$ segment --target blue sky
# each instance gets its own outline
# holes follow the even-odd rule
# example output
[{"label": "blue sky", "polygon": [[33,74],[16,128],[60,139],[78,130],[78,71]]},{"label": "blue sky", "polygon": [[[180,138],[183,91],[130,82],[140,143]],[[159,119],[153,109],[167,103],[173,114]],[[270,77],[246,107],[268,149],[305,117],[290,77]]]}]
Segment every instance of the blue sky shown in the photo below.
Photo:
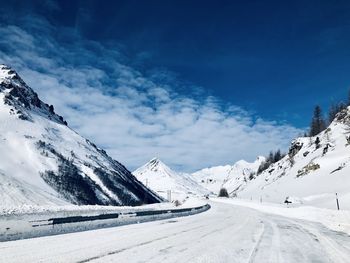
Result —
[{"label": "blue sky", "polygon": [[[212,165],[231,163],[242,158],[252,161],[257,154],[266,154],[270,149],[287,148],[290,140],[308,126],[314,104],[321,104],[326,111],[330,103],[345,98],[350,85],[350,4],[346,1],[263,1],[105,1],[46,1],[8,1],[1,3],[0,14],[0,61],[15,67],[44,100],[55,105],[58,112],[64,115],[72,127],[107,150],[114,157],[133,169],[154,156],[158,156],[175,168],[185,171],[190,171]],[[68,96],[62,97],[56,95],[63,93]]]}]

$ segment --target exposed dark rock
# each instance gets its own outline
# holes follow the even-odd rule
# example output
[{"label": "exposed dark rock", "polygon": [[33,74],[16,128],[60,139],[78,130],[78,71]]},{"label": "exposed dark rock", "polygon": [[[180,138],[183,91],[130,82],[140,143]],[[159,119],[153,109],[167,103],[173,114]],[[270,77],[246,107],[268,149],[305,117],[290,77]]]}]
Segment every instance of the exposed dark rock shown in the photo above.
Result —
[{"label": "exposed dark rock", "polygon": [[298,141],[293,141],[291,144],[291,145],[288,152],[289,157],[291,158],[293,157],[299,152],[303,145],[304,144]]}]

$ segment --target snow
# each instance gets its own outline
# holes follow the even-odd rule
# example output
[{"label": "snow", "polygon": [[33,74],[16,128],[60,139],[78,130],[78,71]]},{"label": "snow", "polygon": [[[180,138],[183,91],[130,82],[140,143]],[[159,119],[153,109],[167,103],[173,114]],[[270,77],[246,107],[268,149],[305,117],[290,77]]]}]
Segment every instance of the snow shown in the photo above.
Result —
[{"label": "snow", "polygon": [[265,213],[273,214],[292,218],[306,220],[320,223],[329,228],[333,230],[348,233],[350,236],[350,211],[346,210],[334,210],[330,209],[320,208],[309,206],[302,206],[284,205],[266,202],[260,203],[256,201],[253,201],[235,198],[214,198],[213,201],[229,204],[251,208]]},{"label": "snow", "polygon": [[9,68],[6,65],[0,64],[0,83],[6,82],[9,78],[12,78],[15,74],[16,73],[11,73]]},{"label": "snow", "polygon": [[[297,138],[292,144],[299,143],[302,147],[293,158],[293,165],[291,159],[288,155],[278,162],[274,164],[244,187],[236,192],[238,197],[248,199],[258,200],[261,198],[268,202],[279,203],[283,203],[287,197],[292,198],[305,205],[331,209],[336,209],[335,193],[338,193],[339,200],[341,209],[350,209],[350,148],[345,137],[349,135],[349,125],[350,107],[343,112],[347,116],[343,119],[333,121],[329,128],[318,135],[313,137],[305,137]],[[316,148],[316,137],[320,138],[320,147]],[[328,144],[328,150],[324,155],[323,150]]]},{"label": "snow", "polygon": [[190,196],[203,196],[209,194],[209,191],[202,187],[196,182],[194,180],[191,175],[183,173],[178,173],[171,169],[160,160],[158,158],[154,158],[147,163],[133,172],[134,175],[145,185],[150,188],[164,198],[168,198],[167,193],[169,191],[171,191],[171,200],[177,200],[181,201]]},{"label": "snow", "polygon": [[230,165],[226,165],[224,166],[218,166],[209,168],[205,168],[192,174],[196,181],[204,187],[211,191],[213,193],[217,194],[224,183],[232,167]]},{"label": "snow", "polygon": [[347,263],[350,255],[350,240],[348,235],[330,230],[318,223],[264,213],[254,209],[216,202],[211,202],[212,208],[206,212],[192,216],[96,230],[0,243],[1,261],[9,263],[15,262],[85,262],[213,262],[217,263],[234,262],[330,262]]},{"label": "snow", "polygon": [[[35,154],[36,150],[32,138],[41,138],[42,131],[40,126],[35,126],[28,122],[15,118],[9,118],[10,106],[0,103],[0,117],[1,121],[0,130],[0,150],[1,154],[0,169],[0,188],[4,190],[0,192],[0,197],[2,201],[2,206],[27,203],[28,204],[50,204],[54,203],[61,204],[65,202],[58,197],[55,193],[40,177],[38,171],[43,171],[47,169],[57,170],[52,159],[44,160],[40,154]],[[4,94],[0,93],[0,101],[4,99]]]},{"label": "snow", "polygon": [[[337,209],[335,198],[337,192],[341,209],[350,209],[350,162],[350,146],[346,137],[350,135],[350,108],[349,108],[338,114],[336,118],[325,131],[314,137],[303,137],[295,139],[291,145],[291,149],[295,151],[294,153],[286,156],[260,174],[256,174],[259,166],[265,159],[261,156],[253,163],[248,163],[244,161],[240,161],[232,166],[228,165],[208,168],[193,173],[194,179],[216,195],[221,187],[225,187],[231,196],[236,196],[243,199],[260,200],[279,204],[283,204],[286,199],[295,204],[320,207],[320,208]],[[318,136],[320,140],[320,144],[317,149],[315,141]],[[300,150],[296,149],[299,144]]]},{"label": "snow", "polygon": [[260,165],[266,158],[259,156],[254,162],[250,163],[244,160],[240,160],[233,165],[217,166],[203,169],[192,174],[196,181],[201,185],[209,190],[216,195],[217,195],[222,187],[226,188],[230,194],[231,194],[244,185],[250,180],[249,178],[251,174],[255,175]]},{"label": "snow", "polygon": [[81,171],[87,176],[91,178],[96,184],[102,188],[107,195],[115,200],[118,200],[120,203],[120,201],[117,195],[116,195],[106,187],[98,176],[94,174],[93,170],[90,168],[83,165],[81,167]]}]

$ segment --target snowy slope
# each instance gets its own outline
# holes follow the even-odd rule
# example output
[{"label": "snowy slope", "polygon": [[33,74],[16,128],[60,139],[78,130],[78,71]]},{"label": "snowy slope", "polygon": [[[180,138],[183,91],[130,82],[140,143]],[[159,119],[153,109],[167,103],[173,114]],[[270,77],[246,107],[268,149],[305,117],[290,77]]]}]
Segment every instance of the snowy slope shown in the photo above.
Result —
[{"label": "snowy slope", "polygon": [[209,192],[194,181],[191,175],[183,173],[178,173],[174,171],[167,166],[161,161],[157,158],[154,158],[147,163],[133,172],[134,175],[144,184],[163,197],[167,199],[167,191],[171,190],[171,200],[182,199],[190,195],[197,195],[202,196],[208,194]]},{"label": "snowy slope", "polygon": [[159,197],[144,186],[122,165],[108,156],[105,151],[96,147],[93,143],[85,139],[69,128],[62,117],[54,113],[54,108],[41,101],[33,90],[25,84],[15,71],[4,65],[0,65],[0,186],[0,194],[1,206],[36,205],[90,204],[109,205],[137,205],[145,203],[151,203],[160,201]]},{"label": "snowy slope", "polygon": [[220,188],[225,187],[228,191],[228,192],[233,194],[237,189],[239,189],[249,181],[250,181],[251,177],[255,175],[257,170],[260,165],[266,158],[260,156],[252,163],[241,160],[232,165],[219,166],[208,168],[203,169],[192,174],[196,181],[201,185],[209,190],[215,194],[218,194]]},{"label": "snowy slope", "polygon": [[[272,165],[243,189],[239,189],[237,192],[238,197],[258,199],[261,197],[264,201],[277,202],[282,203],[288,196],[290,201],[327,208],[336,208],[335,193],[338,193],[341,209],[350,209],[350,147],[347,138],[350,134],[350,108],[348,108],[338,114],[336,118],[326,130],[314,137],[304,137],[298,138],[292,142],[288,155],[278,162]],[[320,140],[319,147],[315,144],[318,136]]]}]

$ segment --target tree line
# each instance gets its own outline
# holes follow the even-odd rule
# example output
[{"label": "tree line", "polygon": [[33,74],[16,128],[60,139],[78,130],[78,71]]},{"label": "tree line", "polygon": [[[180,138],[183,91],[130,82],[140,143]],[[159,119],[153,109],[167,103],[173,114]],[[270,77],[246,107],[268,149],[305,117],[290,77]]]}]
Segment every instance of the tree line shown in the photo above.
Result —
[{"label": "tree line", "polygon": [[277,162],[282,159],[285,155],[286,154],[282,153],[281,152],[278,148],[278,150],[274,152],[275,151],[270,151],[269,155],[266,157],[265,161],[262,162],[258,168],[257,173],[258,174],[262,173],[265,170],[272,164]]},{"label": "tree line", "polygon": [[350,92],[349,90],[348,97],[346,103],[342,101],[337,103],[332,103],[328,111],[328,114],[327,119],[324,115],[322,109],[319,105],[316,105],[314,109],[313,114],[310,125],[309,132],[308,134],[305,134],[305,136],[314,136],[325,130],[328,125],[335,119],[337,113],[341,111],[347,107],[348,106],[350,106]]}]

